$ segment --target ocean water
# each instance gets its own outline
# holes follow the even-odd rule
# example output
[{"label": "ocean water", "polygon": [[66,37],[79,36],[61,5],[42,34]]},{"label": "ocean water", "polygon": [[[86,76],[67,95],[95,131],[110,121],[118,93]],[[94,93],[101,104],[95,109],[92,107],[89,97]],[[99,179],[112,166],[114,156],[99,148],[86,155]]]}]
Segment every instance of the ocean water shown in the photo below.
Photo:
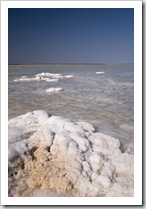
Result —
[{"label": "ocean water", "polygon": [[[120,140],[122,151],[133,153],[134,147],[134,66],[102,66],[84,65],[72,66],[66,65],[62,66],[56,65],[48,65],[44,66],[38,65],[32,66],[9,66],[8,71],[8,107],[9,119],[16,117],[27,112],[42,109],[53,115],[57,115],[77,121],[86,121],[96,126],[97,130],[103,133],[114,137]],[[63,75],[72,75],[75,77],[69,78],[62,78],[57,82],[35,81],[22,81],[14,82],[14,80],[20,78],[23,76],[33,77],[37,74],[42,72],[59,73]],[[63,91],[51,94],[46,92],[46,90],[51,87],[58,87],[63,88]],[[102,74],[96,74],[96,72],[105,72]]]}]

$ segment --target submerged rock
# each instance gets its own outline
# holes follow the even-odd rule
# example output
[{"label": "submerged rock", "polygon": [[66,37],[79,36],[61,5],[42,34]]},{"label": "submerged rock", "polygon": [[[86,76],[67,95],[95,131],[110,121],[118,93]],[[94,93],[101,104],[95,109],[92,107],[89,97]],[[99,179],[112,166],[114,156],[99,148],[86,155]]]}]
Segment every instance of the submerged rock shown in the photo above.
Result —
[{"label": "submerged rock", "polygon": [[9,123],[9,180],[9,196],[51,196],[53,193],[53,196],[110,196],[133,196],[134,182],[133,155],[121,152],[119,140],[95,131],[94,127],[90,124],[85,122],[76,122],[57,116],[52,116],[44,111],[39,110],[39,111],[30,112],[10,120]]}]

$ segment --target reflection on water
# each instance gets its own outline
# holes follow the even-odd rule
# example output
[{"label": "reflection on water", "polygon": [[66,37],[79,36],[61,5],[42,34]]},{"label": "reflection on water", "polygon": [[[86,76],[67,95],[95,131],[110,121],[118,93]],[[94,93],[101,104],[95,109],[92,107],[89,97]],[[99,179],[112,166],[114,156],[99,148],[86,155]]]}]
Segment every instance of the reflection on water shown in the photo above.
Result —
[{"label": "reflection on water", "polygon": [[[118,138],[126,151],[133,152],[134,135],[133,131],[134,109],[134,82],[133,67],[101,66],[9,66],[9,119],[30,111],[41,109],[45,110],[53,115],[61,115],[64,117],[77,121],[86,121],[98,127],[101,132]],[[64,75],[73,74],[74,78],[62,78],[57,82],[51,83],[44,81],[28,81],[14,82],[14,79],[20,78],[22,76],[34,77],[36,74],[41,72],[60,73]],[[46,90],[51,87],[62,87],[64,90],[58,93],[52,94],[47,93]],[[103,74],[95,74],[98,72],[106,72]]]}]

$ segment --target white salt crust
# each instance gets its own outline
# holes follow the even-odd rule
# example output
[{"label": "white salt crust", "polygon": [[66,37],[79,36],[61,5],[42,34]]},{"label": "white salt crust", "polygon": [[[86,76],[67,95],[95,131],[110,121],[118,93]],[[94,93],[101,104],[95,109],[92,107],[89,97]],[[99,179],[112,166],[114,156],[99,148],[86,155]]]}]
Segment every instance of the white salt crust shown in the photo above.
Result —
[{"label": "white salt crust", "polygon": [[32,78],[30,78],[26,76],[20,76],[22,77],[14,80],[15,82],[22,81],[42,81],[53,82],[57,82],[59,79],[64,78],[71,78],[74,76],[72,75],[67,75],[63,76],[62,74],[54,73],[47,73],[43,72],[39,74],[34,75],[36,76]]},{"label": "white salt crust", "polygon": [[134,188],[134,170],[133,155],[125,153],[121,153],[119,140],[95,131],[94,127],[90,124],[85,122],[74,122],[68,119],[62,117],[49,115],[47,112],[41,110],[30,112],[10,120],[8,124],[9,126],[9,196],[92,196],[117,197],[124,196],[126,197],[133,196]]},{"label": "white salt crust", "polygon": [[106,72],[96,72],[96,74],[104,74]]},{"label": "white salt crust", "polygon": [[51,93],[57,93],[63,90],[62,88],[54,88],[52,87],[48,89],[47,88],[46,92]]}]

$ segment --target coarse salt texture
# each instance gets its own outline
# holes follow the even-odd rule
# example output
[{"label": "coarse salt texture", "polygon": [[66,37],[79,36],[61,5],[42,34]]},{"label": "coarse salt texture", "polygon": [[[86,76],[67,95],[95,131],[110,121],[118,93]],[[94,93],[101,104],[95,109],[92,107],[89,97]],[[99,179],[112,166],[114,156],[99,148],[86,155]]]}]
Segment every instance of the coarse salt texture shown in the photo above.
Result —
[{"label": "coarse salt texture", "polygon": [[57,116],[53,116],[42,110],[36,110],[38,111],[29,112],[10,120],[8,124],[9,126],[9,196],[13,197],[46,196],[69,196],[84,197],[88,196],[95,197],[125,197],[133,196],[134,190],[134,156],[127,153],[122,153],[120,149],[120,143],[117,139],[95,131],[94,127],[90,124],[85,122],[76,122]]}]

